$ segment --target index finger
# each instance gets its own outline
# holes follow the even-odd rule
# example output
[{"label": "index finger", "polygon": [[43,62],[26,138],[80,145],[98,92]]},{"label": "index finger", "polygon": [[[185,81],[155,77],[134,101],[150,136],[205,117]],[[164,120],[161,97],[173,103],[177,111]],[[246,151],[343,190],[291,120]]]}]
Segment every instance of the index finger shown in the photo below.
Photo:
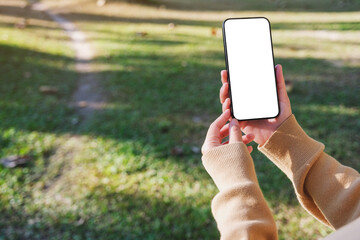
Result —
[{"label": "index finger", "polygon": [[227,71],[228,70],[222,70],[221,73],[221,79],[222,83],[226,83],[227,81],[228,76]]},{"label": "index finger", "polygon": [[281,101],[283,101],[288,97],[287,94],[285,82],[283,74],[282,67],[279,63],[275,68],[276,77],[278,92],[280,100]]},{"label": "index finger", "polygon": [[228,109],[220,115],[210,126],[207,134],[206,139],[213,137],[220,137],[220,131],[222,127],[226,124],[230,117],[230,110]]},{"label": "index finger", "polygon": [[226,110],[228,111],[223,112],[210,126],[208,131],[203,145],[201,150],[203,154],[204,154],[213,148],[221,145],[222,137],[223,136],[224,136],[221,132],[222,127],[224,126],[230,117],[230,110]]}]

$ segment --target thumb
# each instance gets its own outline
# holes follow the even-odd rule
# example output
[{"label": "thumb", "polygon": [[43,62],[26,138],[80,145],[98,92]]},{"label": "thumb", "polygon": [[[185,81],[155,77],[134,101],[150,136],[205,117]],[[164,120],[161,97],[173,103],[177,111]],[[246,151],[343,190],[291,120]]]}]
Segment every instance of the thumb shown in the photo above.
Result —
[{"label": "thumb", "polygon": [[233,118],[230,122],[229,127],[229,143],[242,142],[242,133],[239,125],[238,120],[237,120]]}]

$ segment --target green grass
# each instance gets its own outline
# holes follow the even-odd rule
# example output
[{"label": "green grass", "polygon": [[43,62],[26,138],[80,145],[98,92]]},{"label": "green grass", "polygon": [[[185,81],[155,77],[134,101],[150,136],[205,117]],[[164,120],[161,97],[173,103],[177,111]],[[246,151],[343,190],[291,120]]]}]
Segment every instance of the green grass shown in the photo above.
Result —
[{"label": "green grass", "polygon": [[[360,75],[359,60],[360,40],[359,12],[346,12],[346,8],[327,7],[329,1],[307,2],[306,8],[299,3],[292,8],[293,1],[281,1],[288,5],[273,13],[275,1],[259,9],[259,1],[241,1],[249,12],[212,11],[210,7],[204,12],[183,2],[160,9],[153,5],[143,6],[119,2],[98,9],[92,2],[82,1],[82,8],[71,6],[64,16],[74,21],[84,31],[97,51],[93,66],[101,80],[108,101],[104,109],[97,112],[92,120],[78,128],[73,120],[79,118],[79,113],[68,105],[76,85],[77,75],[74,71],[73,53],[63,32],[44,15],[34,12],[29,26],[23,30],[15,29],[13,23],[19,21],[22,11],[13,1],[13,7],[0,12],[0,71],[7,74],[0,75],[1,112],[0,117],[0,157],[16,154],[30,154],[34,160],[23,168],[7,169],[0,166],[0,239],[215,239],[219,237],[210,209],[210,201],[218,191],[201,164],[201,154],[193,151],[194,147],[201,147],[208,125],[220,112],[218,96],[220,70],[224,68],[224,61],[221,36],[211,36],[211,28],[216,27],[220,31],[221,21],[227,17],[252,15],[267,16],[273,24],[273,34],[276,62],[283,64],[286,79],[293,81],[294,89],[290,94],[293,112],[308,134],[326,144],[326,151],[342,162],[359,170],[360,117],[358,80]],[[291,184],[281,172],[255,149],[253,155],[260,184],[266,198],[273,211],[279,230],[280,239],[317,239],[331,231],[308,215],[297,203]],[[59,87],[59,95],[45,96],[37,91],[41,85],[50,85]],[[181,155],[173,154],[175,147],[183,149]],[[169,21],[178,24],[173,30],[168,28]],[[156,3],[172,4],[170,0]],[[204,1],[197,1],[198,6],[203,6]]]}]

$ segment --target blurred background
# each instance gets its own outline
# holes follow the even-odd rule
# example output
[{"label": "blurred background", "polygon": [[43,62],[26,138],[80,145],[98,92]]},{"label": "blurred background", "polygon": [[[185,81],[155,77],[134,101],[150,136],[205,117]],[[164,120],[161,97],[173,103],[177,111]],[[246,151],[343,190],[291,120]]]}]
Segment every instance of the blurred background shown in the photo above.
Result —
[{"label": "blurred background", "polygon": [[[283,65],[293,111],[299,122],[308,134],[326,145],[326,151],[342,163],[360,170],[360,2],[356,0],[149,0],[45,0],[40,2],[19,0],[0,0],[0,239],[219,239],[219,234],[210,209],[210,201],[217,192],[216,187],[202,166],[200,149],[209,125],[222,110],[217,96],[220,85],[220,70],[225,68],[221,29],[222,21],[229,17],[265,16],[271,21],[275,62]],[[298,205],[290,180],[255,149],[253,155],[260,185],[276,219],[281,239],[319,239],[332,231],[316,221]]]}]

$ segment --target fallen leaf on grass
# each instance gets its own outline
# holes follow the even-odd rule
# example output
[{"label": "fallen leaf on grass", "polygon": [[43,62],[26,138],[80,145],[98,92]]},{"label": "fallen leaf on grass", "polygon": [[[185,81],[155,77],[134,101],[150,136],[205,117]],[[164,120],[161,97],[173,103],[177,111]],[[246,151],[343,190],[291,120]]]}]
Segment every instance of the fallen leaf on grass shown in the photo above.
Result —
[{"label": "fallen leaf on grass", "polygon": [[59,90],[57,87],[49,86],[41,86],[39,89],[39,91],[43,94],[57,94]]},{"label": "fallen leaf on grass", "polygon": [[179,146],[176,146],[171,149],[171,154],[175,156],[181,156],[185,153],[184,152],[183,148]]},{"label": "fallen leaf on grass", "polygon": [[216,36],[217,34],[217,29],[216,28],[212,28],[211,31],[211,35]]},{"label": "fallen leaf on grass", "polygon": [[27,155],[21,156],[13,155],[1,159],[1,162],[4,167],[9,168],[14,168],[18,166],[26,164],[27,162],[31,160],[31,157]]},{"label": "fallen leaf on grass", "polygon": [[146,32],[136,32],[136,35],[142,37],[144,37],[148,35],[148,33]]},{"label": "fallen leaf on grass", "polygon": [[171,30],[175,28],[176,27],[175,23],[169,23],[168,26],[169,29]]},{"label": "fallen leaf on grass", "polygon": [[27,24],[28,26],[28,20],[27,19],[24,19],[20,20],[17,24],[16,22],[15,27],[19,29],[22,29],[26,28]]},{"label": "fallen leaf on grass", "polygon": [[77,106],[81,108],[84,108],[88,106],[88,105],[87,101],[82,101],[78,102]]}]

